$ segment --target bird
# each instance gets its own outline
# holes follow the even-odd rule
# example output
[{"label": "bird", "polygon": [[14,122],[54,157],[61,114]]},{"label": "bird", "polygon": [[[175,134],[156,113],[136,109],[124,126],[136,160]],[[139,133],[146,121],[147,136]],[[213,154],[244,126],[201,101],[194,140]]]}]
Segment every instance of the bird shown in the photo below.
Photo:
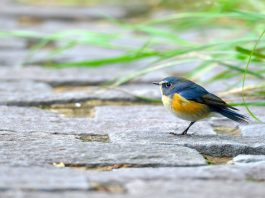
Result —
[{"label": "bird", "polygon": [[[211,117],[216,115],[216,113],[221,115],[234,121],[243,124],[248,124],[248,117],[237,112],[235,112],[239,110],[234,107],[228,104],[223,100],[219,97],[207,91],[206,89],[192,81],[182,77],[169,76],[165,78],[159,82],[153,82],[153,84],[161,86],[160,87],[162,98],[162,102],[166,109],[175,115],[175,116],[184,120],[190,121],[190,123],[186,129],[180,135],[186,135],[191,126],[197,122],[206,118]],[[177,133],[172,132],[169,134],[178,135]]]}]

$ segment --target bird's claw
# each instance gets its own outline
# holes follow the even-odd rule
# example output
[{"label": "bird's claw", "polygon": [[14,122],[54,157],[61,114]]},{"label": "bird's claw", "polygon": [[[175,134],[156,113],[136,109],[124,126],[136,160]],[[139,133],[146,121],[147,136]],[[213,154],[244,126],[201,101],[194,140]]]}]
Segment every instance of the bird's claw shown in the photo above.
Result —
[{"label": "bird's claw", "polygon": [[189,135],[185,132],[184,134],[184,132],[179,134],[179,133],[172,132],[168,133],[171,135],[178,136],[186,136]]}]

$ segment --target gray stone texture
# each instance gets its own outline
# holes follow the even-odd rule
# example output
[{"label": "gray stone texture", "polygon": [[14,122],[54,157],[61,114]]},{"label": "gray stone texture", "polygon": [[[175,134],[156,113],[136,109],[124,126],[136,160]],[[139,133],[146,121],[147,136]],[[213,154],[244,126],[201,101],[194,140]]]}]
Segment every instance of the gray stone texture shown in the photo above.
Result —
[{"label": "gray stone texture", "polygon": [[[201,167],[163,168],[145,168],[117,169],[112,172],[90,171],[83,171],[75,169],[43,168],[27,168],[23,167],[19,168],[5,167],[1,167],[0,171],[1,179],[0,185],[2,190],[1,195],[13,197],[20,195],[28,197],[59,197],[63,195],[70,197],[78,196],[83,197],[87,196],[92,197],[157,197],[165,196],[174,197],[177,195],[183,197],[202,197],[209,196],[218,198],[230,196],[235,197],[247,197],[251,196],[258,197],[263,197],[264,193],[263,182],[264,178],[264,164],[249,164],[247,165],[229,165]],[[49,181],[48,184],[43,181]]]},{"label": "gray stone texture", "polygon": [[[265,136],[265,124],[263,123],[253,123],[253,124],[245,126],[241,126],[241,131],[242,135],[247,137],[260,136]],[[263,120],[265,119],[260,118]]]},{"label": "gray stone texture", "polygon": [[[125,138],[131,134],[147,136],[154,134],[160,136],[168,135],[171,132],[181,132],[189,124],[186,122],[178,119],[164,110],[164,108],[160,106],[152,106],[141,105],[132,107],[120,106],[110,106],[96,107],[96,113],[95,118],[71,118],[63,117],[54,112],[43,110],[37,108],[19,107],[10,107],[4,106],[0,107],[0,116],[1,130],[15,131],[20,132],[37,132],[71,134],[91,133],[106,134],[117,134],[118,137],[112,137],[115,138]],[[200,122],[191,129],[189,133],[209,135],[214,133],[210,125],[207,125],[207,122]]]},{"label": "gray stone texture", "polygon": [[113,6],[107,5],[107,6],[81,7],[50,7],[44,6],[40,10],[38,6],[37,6],[8,4],[2,6],[0,10],[2,16],[15,17],[20,17],[24,16],[36,18],[49,20],[53,19],[68,20],[95,20],[102,19],[107,17],[116,18],[122,18],[137,14],[144,14],[147,10],[147,6],[138,6],[135,4],[126,7],[124,6]]},{"label": "gray stone texture", "polygon": [[[64,118],[55,113],[34,108],[12,107],[1,107],[1,131],[8,131],[16,133],[23,133],[28,134],[42,132],[39,134],[67,134],[71,135],[87,133],[105,134],[109,134],[111,141],[117,143],[125,145],[129,143],[152,145],[156,144],[160,146],[164,145],[187,146],[195,149],[204,154],[216,156],[235,156],[239,154],[265,154],[265,145],[262,137],[251,137],[245,138],[243,137],[217,136],[212,133],[209,125],[207,130],[206,124],[202,122],[189,132],[196,134],[185,136],[174,136],[168,133],[174,131],[174,126],[179,126],[179,131],[183,129],[183,125],[184,121],[180,121],[164,111],[161,107],[139,106],[137,107],[96,107],[98,113],[95,118]],[[107,116],[112,108],[113,118]],[[151,110],[152,114],[145,113]],[[115,117],[115,112],[118,115]],[[166,121],[162,122],[163,118]]]},{"label": "gray stone texture", "polygon": [[233,158],[233,160],[229,163],[236,164],[252,163],[260,163],[264,164],[265,160],[265,155],[247,155],[241,154],[243,155],[239,155]]},{"label": "gray stone texture", "polygon": [[[2,81],[21,80],[31,80],[43,82],[50,84],[54,86],[63,85],[72,85],[70,86],[79,85],[97,85],[114,79],[123,75],[129,74],[133,70],[126,69],[122,69],[119,67],[112,67],[90,68],[75,68],[53,69],[31,66],[33,67],[17,68],[0,68],[0,76]],[[153,73],[149,74],[142,79],[137,80],[138,83],[144,82],[149,83],[156,81],[163,78],[167,74],[164,72],[160,73]]]},{"label": "gray stone texture", "polygon": [[1,156],[0,164],[8,166],[39,166],[46,167],[55,162],[56,163],[62,162],[66,164],[84,164],[89,167],[122,164],[126,164],[137,167],[148,166],[154,167],[159,166],[190,166],[205,165],[205,160],[197,151],[184,147],[173,147],[166,145],[159,146],[150,144],[119,144],[111,143],[85,142],[81,141],[73,135],[53,135],[45,133],[24,133],[19,134],[15,133],[9,133],[1,132]]}]

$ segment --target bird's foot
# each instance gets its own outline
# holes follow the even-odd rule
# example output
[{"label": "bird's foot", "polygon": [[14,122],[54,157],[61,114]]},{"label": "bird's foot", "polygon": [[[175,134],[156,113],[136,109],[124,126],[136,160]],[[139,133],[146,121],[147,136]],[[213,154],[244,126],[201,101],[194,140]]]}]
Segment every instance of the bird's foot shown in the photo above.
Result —
[{"label": "bird's foot", "polygon": [[171,132],[168,134],[176,136],[181,136],[186,135],[187,136],[189,134],[185,133],[179,133]]},{"label": "bird's foot", "polygon": [[181,135],[187,135],[187,131],[186,130],[182,132]]}]

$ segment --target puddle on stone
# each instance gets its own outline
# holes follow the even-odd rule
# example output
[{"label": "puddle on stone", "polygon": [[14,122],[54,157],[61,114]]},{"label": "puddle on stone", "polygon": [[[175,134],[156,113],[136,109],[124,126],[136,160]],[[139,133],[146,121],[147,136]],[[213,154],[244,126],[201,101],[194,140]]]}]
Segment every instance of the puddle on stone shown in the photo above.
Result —
[{"label": "puddle on stone", "polygon": [[238,126],[234,127],[222,126],[215,126],[213,127],[214,131],[218,134],[225,135],[237,136],[241,136],[240,130]]},{"label": "puddle on stone", "polygon": [[47,106],[48,105],[42,106],[40,106],[40,108],[54,112],[62,115],[65,117],[94,117],[95,113],[94,106],[95,106],[92,101],[91,104],[81,103],[76,103],[58,104],[54,104]]},{"label": "puddle on stone", "polygon": [[126,106],[141,105],[148,104],[145,102],[141,102],[121,101],[116,101],[92,100],[88,100],[90,101],[73,103],[59,104],[54,104],[50,105],[40,106],[40,108],[61,114],[62,116],[67,117],[73,118],[88,117],[93,118],[95,115],[95,107],[98,106],[106,106],[111,105],[122,106]]},{"label": "puddle on stone", "polygon": [[234,158],[232,157],[215,157],[207,155],[203,155],[206,160],[207,160],[209,166],[210,165],[217,165],[226,164]]},{"label": "puddle on stone", "polygon": [[126,190],[122,184],[116,183],[103,183],[95,182],[91,182],[91,191],[101,192],[110,193],[126,193]]},{"label": "puddle on stone", "polygon": [[95,86],[88,85],[84,86],[68,86],[64,85],[66,86],[59,86],[53,87],[53,91],[56,93],[60,93],[75,92],[90,92],[95,91],[99,89],[99,87]]},{"label": "puddle on stone", "polygon": [[55,162],[56,163],[52,163],[52,165],[58,168],[66,168],[64,167],[79,169],[79,170],[90,171],[88,170],[95,171],[112,171],[113,169],[128,168],[136,168],[141,167],[141,166],[133,164],[113,164],[109,165],[91,164],[79,164],[71,163]]},{"label": "puddle on stone", "polygon": [[96,142],[109,143],[110,141],[110,139],[108,135],[106,134],[101,135],[97,134],[81,134],[79,135],[75,138],[79,139],[84,142]]},{"label": "puddle on stone", "polygon": [[44,21],[39,18],[27,16],[22,16],[20,17],[19,17],[17,21],[19,24],[20,25],[25,27],[28,26],[37,25],[43,22]]},{"label": "puddle on stone", "polygon": [[261,182],[265,182],[265,179],[259,178],[261,179],[257,178],[256,178],[252,176],[247,176],[246,181],[251,182],[256,182],[254,183]]},{"label": "puddle on stone", "polygon": [[217,134],[224,135],[237,136],[241,136],[241,134],[239,126],[234,122],[227,119],[216,119],[211,125],[213,129]]}]

